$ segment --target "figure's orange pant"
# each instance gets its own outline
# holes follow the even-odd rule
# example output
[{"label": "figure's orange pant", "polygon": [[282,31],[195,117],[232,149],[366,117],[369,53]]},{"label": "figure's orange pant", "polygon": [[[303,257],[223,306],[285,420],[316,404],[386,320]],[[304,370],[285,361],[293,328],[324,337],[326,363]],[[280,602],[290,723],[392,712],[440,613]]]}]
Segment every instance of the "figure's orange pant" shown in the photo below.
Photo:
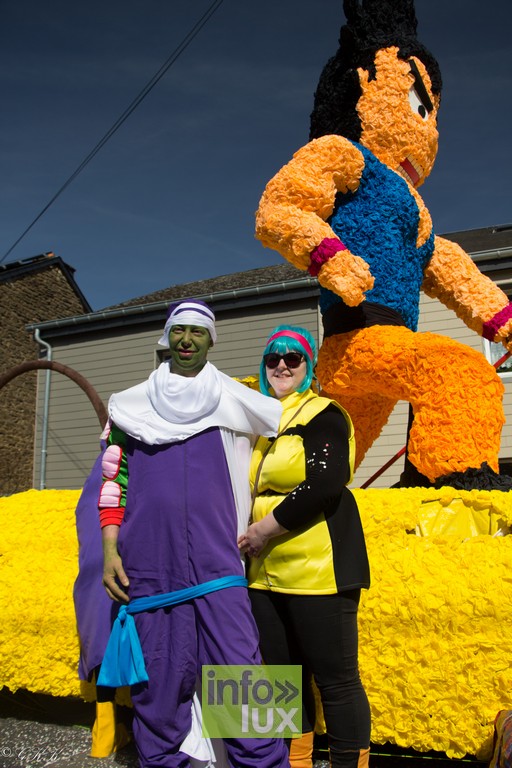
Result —
[{"label": "figure's orange pant", "polygon": [[502,405],[504,387],[498,375],[482,354],[449,338],[430,333],[415,333],[403,327],[387,326],[375,326],[326,338],[321,347],[316,372],[324,393],[341,404],[349,413],[354,423],[356,438],[356,467],[360,464],[366,452],[379,435],[396,403],[400,400],[411,402],[414,418],[408,444],[408,457],[419,471],[431,480],[451,472],[480,467],[484,460],[497,472],[501,430],[505,420]]}]

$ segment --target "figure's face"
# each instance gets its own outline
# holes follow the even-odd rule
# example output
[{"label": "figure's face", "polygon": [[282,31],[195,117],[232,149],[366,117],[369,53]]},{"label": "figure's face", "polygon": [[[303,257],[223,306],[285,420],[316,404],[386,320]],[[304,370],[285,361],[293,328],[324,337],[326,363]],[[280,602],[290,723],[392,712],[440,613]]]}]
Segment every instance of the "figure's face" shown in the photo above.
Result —
[{"label": "figure's face", "polygon": [[437,115],[439,104],[439,97],[432,94],[430,79],[422,62],[413,56],[409,61],[397,58],[398,47],[391,47],[377,52],[375,61],[376,69],[376,80],[369,80],[366,70],[358,69],[362,95],[356,107],[362,123],[360,143],[372,151],[378,159],[400,174],[414,187],[420,186],[430,173],[436,157],[438,144]]},{"label": "figure's face", "polygon": [[[281,354],[277,353],[272,353],[268,355],[269,361],[275,363],[277,357],[279,361],[276,367],[266,364],[265,369],[269,385],[273,390],[277,399],[280,399],[296,391],[302,384],[307,372],[307,365],[303,355],[295,352]],[[287,362],[288,355],[290,355],[289,362]]]},{"label": "figure's face", "polygon": [[207,329],[199,326],[189,325],[172,325],[169,335],[169,343],[172,363],[171,368],[173,373],[188,377],[196,376],[204,366],[207,360],[208,351],[212,344],[211,338]]}]

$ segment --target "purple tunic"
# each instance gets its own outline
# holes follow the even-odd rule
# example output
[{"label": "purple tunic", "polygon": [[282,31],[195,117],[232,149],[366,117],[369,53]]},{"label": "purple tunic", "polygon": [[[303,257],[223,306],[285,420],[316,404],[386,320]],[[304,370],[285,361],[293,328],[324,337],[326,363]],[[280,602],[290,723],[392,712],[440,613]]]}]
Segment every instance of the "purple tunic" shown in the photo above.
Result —
[{"label": "purple tunic", "polygon": [[125,516],[119,532],[118,549],[130,582],[129,594],[131,599],[180,589],[227,575],[244,575],[237,543],[237,518],[231,483],[220,432],[216,427],[181,442],[162,445],[149,445],[127,436],[128,483]]},{"label": "purple tunic", "polygon": [[[129,593],[132,599],[180,589],[228,575],[244,575],[237,543],[237,518],[231,483],[220,431],[214,427],[179,443],[151,446],[127,436],[128,484],[125,515],[119,532],[118,549],[130,582]],[[135,619],[150,682],[131,688],[135,713],[133,728],[141,765],[150,768],[177,768],[189,764],[189,758],[179,748],[191,726],[191,701],[203,664],[259,664],[258,635],[246,588],[232,587],[197,599],[189,603],[136,615]],[[280,768],[289,764],[286,746],[282,740],[262,739],[230,739],[225,741],[230,764],[242,768]]]}]

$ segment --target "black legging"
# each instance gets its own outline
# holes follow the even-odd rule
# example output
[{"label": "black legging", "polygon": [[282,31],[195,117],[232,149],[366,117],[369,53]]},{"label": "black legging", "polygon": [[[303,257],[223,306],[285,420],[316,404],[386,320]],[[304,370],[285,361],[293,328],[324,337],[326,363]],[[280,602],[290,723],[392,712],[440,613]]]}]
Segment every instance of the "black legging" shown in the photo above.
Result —
[{"label": "black legging", "polygon": [[315,720],[314,703],[310,682],[312,674],[320,693],[327,732],[332,768],[356,766],[360,750],[369,748],[370,741],[370,711],[368,701],[359,676],[357,614],[361,590],[354,590],[332,595],[296,595],[249,589],[253,611],[260,634],[260,649],[266,664],[301,664],[303,669],[303,733],[313,730]]}]

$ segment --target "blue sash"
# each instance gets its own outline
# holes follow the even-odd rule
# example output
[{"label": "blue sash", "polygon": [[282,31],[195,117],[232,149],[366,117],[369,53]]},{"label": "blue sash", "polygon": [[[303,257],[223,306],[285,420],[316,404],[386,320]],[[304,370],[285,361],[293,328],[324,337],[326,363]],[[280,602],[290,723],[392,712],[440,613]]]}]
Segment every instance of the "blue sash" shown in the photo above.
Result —
[{"label": "blue sash", "polygon": [[247,587],[248,583],[244,576],[227,576],[194,586],[168,593],[135,599],[129,603],[121,606],[117,617],[113,625],[109,640],[106,648],[97,682],[97,686],[115,687],[128,686],[148,681],[143,655],[133,615],[134,614],[180,604],[225,588],[238,586]]}]

